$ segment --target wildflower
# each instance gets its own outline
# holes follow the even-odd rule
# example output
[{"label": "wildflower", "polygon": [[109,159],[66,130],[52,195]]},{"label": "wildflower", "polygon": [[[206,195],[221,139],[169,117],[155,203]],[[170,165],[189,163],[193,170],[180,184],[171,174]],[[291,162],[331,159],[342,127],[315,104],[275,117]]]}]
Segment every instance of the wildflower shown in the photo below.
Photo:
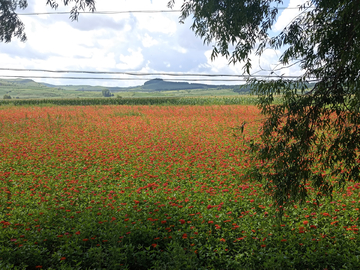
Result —
[{"label": "wildflower", "polygon": [[157,245],[156,243],[153,243],[151,246],[155,248]]},{"label": "wildflower", "polygon": [[66,257],[61,257],[60,261],[61,259],[61,261],[66,260]]},{"label": "wildflower", "polygon": [[182,236],[183,239],[187,239],[187,234],[185,232]]}]

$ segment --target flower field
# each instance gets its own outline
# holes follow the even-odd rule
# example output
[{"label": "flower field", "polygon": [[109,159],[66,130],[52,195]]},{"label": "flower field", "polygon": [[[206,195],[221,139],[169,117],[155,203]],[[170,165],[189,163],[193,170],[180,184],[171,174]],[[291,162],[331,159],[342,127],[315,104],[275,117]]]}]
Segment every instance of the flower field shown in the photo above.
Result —
[{"label": "flower field", "polygon": [[336,190],[332,199],[322,201],[318,206],[311,198],[302,205],[296,205],[286,210],[282,221],[276,220],[272,199],[263,191],[261,183],[246,181],[245,170],[253,165],[253,161],[245,151],[247,147],[238,130],[244,121],[248,122],[244,131],[246,138],[256,138],[259,134],[259,126],[263,117],[255,106],[234,105],[192,106],[104,106],[7,107],[0,109],[0,269],[275,269],[360,269],[359,222],[360,184],[351,183],[343,190]]}]

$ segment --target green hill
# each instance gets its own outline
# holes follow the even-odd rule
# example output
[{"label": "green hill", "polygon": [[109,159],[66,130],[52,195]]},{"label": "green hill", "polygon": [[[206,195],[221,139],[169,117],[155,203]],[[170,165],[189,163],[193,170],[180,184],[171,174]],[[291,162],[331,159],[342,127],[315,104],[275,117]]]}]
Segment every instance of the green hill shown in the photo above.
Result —
[{"label": "green hill", "polygon": [[154,79],[147,81],[142,85],[130,87],[111,87],[84,85],[56,85],[37,82],[30,79],[0,79],[0,99],[5,95],[9,95],[13,98],[27,99],[52,98],[62,98],[101,97],[103,90],[107,89],[116,96],[129,97],[136,97],[191,96],[225,96],[243,94],[248,94],[250,89],[246,88],[239,91],[239,85],[212,85],[196,83],[180,82],[167,81],[162,79]]}]

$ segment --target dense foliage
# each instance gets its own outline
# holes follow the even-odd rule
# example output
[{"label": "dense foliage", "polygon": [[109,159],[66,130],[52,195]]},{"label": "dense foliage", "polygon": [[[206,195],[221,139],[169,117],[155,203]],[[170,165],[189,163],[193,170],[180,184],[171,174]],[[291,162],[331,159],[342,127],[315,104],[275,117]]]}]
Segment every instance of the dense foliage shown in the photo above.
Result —
[{"label": "dense foliage", "polygon": [[219,105],[252,104],[256,104],[256,97],[248,96],[241,96],[239,97],[193,97],[167,97],[145,98],[99,98],[57,99],[39,99],[17,100],[0,100],[0,105],[12,105],[16,106],[33,105],[55,105],[59,106],[70,105]]},{"label": "dense foliage", "polygon": [[[182,6],[181,21],[192,15],[194,20],[192,29],[208,43],[214,43],[213,58],[220,54],[229,58],[230,63],[244,62],[244,71],[250,73],[252,51],[261,56],[266,49],[283,49],[283,54],[279,57],[278,70],[272,70],[270,76],[279,73],[283,67],[298,64],[303,70],[303,74],[296,80],[291,81],[281,77],[277,80],[251,80],[254,91],[260,96],[259,105],[264,115],[268,118],[263,127],[261,143],[254,143],[253,150],[257,159],[268,165],[255,168],[253,175],[263,180],[279,206],[283,207],[286,202],[299,201],[304,202],[308,194],[307,184],[309,183],[319,191],[319,196],[326,194],[331,196],[334,186],[330,179],[335,176],[339,176],[337,183],[341,186],[351,180],[359,181],[360,119],[360,2],[356,0],[311,0],[300,6],[301,13],[290,22],[280,34],[271,36],[269,31],[275,22],[278,8],[282,1],[273,0],[257,1],[244,0],[240,1],[224,0],[185,0]],[[319,157],[321,166],[317,173],[311,173],[310,169],[317,161]],[[282,95],[284,102],[274,105],[274,95]],[[316,83],[310,92],[306,85],[312,81]],[[175,1],[171,0],[169,4],[170,8]]]},{"label": "dense foliage", "polygon": [[102,90],[102,96],[105,97],[111,97],[115,95],[111,93],[110,90],[106,89]]},{"label": "dense foliage", "polygon": [[[262,116],[256,106],[123,106],[1,107],[0,112],[0,269],[7,269],[248,269],[360,269],[359,222],[359,184],[349,183],[344,190],[334,193],[334,198],[314,211],[316,190],[307,185],[311,198],[302,206],[297,205],[286,210],[282,223],[278,223],[270,196],[266,194],[261,183],[242,178],[246,169],[254,165],[254,160],[246,153],[247,145],[237,131],[244,121],[249,122],[244,131],[247,138],[258,139]],[[313,172],[320,168],[314,165]]]}]

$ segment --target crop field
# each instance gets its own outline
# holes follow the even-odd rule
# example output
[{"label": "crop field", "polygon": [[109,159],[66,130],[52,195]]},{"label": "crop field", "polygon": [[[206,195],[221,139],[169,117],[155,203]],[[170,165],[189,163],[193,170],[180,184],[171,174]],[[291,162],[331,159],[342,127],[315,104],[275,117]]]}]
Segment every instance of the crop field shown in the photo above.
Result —
[{"label": "crop field", "polygon": [[[95,106],[57,106],[41,107],[3,106],[0,110],[0,269],[360,269],[359,220],[360,196],[360,184],[350,183],[342,190],[336,190],[331,199],[323,199],[318,205],[312,198],[300,205],[287,208],[281,221],[275,217],[276,211],[271,197],[263,191],[263,183],[249,181],[244,175],[250,166],[259,166],[248,153],[246,141],[258,138],[263,117],[255,106],[246,105],[159,106],[99,105]],[[243,135],[238,131],[243,121],[247,122]],[[309,192],[317,192],[309,186]]]}]

